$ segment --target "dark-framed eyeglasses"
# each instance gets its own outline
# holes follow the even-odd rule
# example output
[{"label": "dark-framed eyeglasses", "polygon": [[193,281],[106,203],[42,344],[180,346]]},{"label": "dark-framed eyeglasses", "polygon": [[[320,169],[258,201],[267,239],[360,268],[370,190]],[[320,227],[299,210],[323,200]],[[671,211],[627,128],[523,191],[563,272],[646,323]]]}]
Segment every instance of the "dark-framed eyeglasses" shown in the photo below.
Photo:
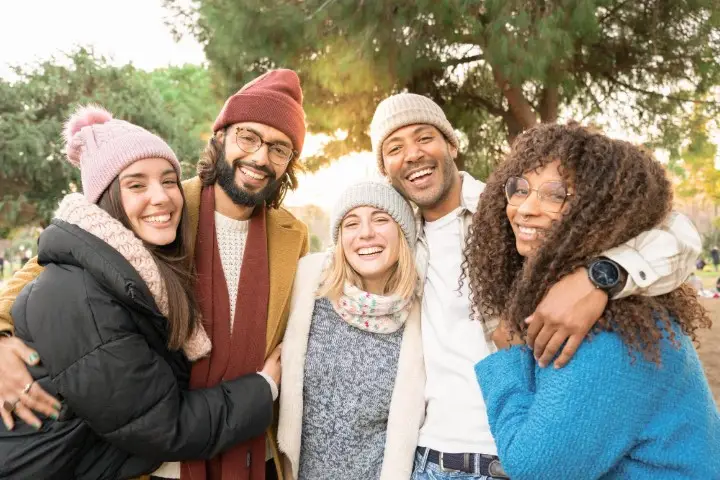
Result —
[{"label": "dark-framed eyeglasses", "polygon": [[236,142],[238,147],[246,153],[255,153],[264,145],[268,145],[268,156],[271,162],[279,166],[283,166],[289,163],[292,159],[298,155],[298,152],[286,145],[278,143],[267,142],[254,132],[240,127],[236,129]]},{"label": "dark-framed eyeglasses", "polygon": [[551,181],[543,183],[536,189],[532,189],[529,183],[525,178],[519,177],[511,177],[506,181],[505,188],[505,193],[508,203],[513,206],[518,206],[522,205],[533,191],[537,194],[541,209],[546,212],[557,213],[561,211],[567,198],[574,194],[568,193],[565,184],[559,181]]}]

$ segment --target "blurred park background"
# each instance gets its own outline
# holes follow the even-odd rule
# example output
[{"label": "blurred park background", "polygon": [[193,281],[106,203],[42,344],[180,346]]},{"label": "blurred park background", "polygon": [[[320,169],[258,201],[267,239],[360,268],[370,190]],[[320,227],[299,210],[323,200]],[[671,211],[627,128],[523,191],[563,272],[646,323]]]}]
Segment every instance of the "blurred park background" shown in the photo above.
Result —
[{"label": "blurred park background", "polygon": [[[211,124],[224,99],[249,80],[273,67],[295,68],[302,80],[309,131],[299,188],[285,202],[311,229],[313,251],[328,246],[328,211],[337,193],[354,179],[375,174],[367,129],[376,104],[388,95],[405,90],[430,96],[442,106],[461,139],[460,167],[483,180],[501,160],[514,136],[536,123],[575,120],[648,147],[664,162],[676,186],[676,208],[690,216],[703,237],[705,270],[697,274],[709,291],[720,274],[713,268],[710,252],[720,238],[720,0],[248,0],[36,0],[35,2],[0,2],[0,269],[0,283],[36,251],[36,240],[63,195],[78,188],[79,173],[63,161],[61,128],[70,111],[79,103],[98,102],[120,117],[141,125],[164,137],[180,156],[187,176],[192,176],[199,152],[211,133]],[[715,314],[716,326],[700,348],[720,395],[720,299],[703,299]]]}]

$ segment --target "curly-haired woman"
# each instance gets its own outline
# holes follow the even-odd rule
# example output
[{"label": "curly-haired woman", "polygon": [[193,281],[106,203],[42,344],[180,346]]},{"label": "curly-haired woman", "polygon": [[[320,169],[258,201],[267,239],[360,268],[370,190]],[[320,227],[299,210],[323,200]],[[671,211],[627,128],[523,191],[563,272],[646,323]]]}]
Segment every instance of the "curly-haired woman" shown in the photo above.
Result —
[{"label": "curly-haired woman", "polygon": [[607,249],[624,242],[661,222],[671,211],[672,189],[662,166],[644,150],[573,124],[565,126],[544,125],[528,130],[517,139],[507,160],[491,176],[481,199],[467,246],[468,272],[474,312],[479,316],[500,315],[503,321],[492,337],[500,350],[477,364],[475,370],[488,409],[489,421],[503,467],[513,480],[555,478],[591,479],[638,478],[720,478],[720,418],[693,345],[696,330],[711,323],[692,290],[684,286],[668,294],[655,297],[637,296],[610,301],[600,321],[568,366],[562,369],[540,368],[524,343],[527,326],[524,321],[555,282]]}]

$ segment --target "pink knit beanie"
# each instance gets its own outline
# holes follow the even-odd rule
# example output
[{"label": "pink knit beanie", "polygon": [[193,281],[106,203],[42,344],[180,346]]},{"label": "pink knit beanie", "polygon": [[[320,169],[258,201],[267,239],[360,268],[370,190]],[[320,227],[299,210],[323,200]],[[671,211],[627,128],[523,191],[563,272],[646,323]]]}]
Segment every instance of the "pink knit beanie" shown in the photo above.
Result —
[{"label": "pink knit beanie", "polygon": [[136,161],[149,158],[163,158],[170,162],[180,177],[181,168],[178,160],[169,145],[159,137],[140,127],[131,123],[113,118],[107,110],[95,105],[87,105],[76,110],[67,121],[63,134],[66,142],[66,155],[69,162],[80,168],[83,192],[89,202],[97,203],[101,195],[120,173],[124,169]]}]

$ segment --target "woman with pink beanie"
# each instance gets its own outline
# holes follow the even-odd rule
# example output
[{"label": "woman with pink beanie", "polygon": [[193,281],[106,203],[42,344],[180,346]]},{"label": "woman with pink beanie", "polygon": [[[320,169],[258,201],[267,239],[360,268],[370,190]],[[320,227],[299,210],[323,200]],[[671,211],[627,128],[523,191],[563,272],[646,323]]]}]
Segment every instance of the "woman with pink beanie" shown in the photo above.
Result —
[{"label": "woman with pink beanie", "polygon": [[[211,388],[188,391],[190,362],[209,354],[211,344],[198,318],[185,200],[180,181],[181,167],[171,148],[160,138],[136,125],[115,118],[99,106],[82,107],[69,119],[64,133],[68,161],[81,169],[83,194],[71,193],[63,199],[50,226],[41,234],[37,259],[46,268],[35,281],[27,285],[14,304],[15,334],[37,352],[43,361],[31,370],[34,381],[25,386],[24,396],[37,384],[61,402],[42,424],[29,425],[4,415],[4,427],[0,426],[0,478],[104,479],[131,478],[155,471],[163,461],[211,458],[226,449],[264,432],[271,420],[272,391],[262,375],[247,375]],[[4,405],[4,410],[24,418],[24,404]],[[268,385],[262,390],[252,383]]]}]

